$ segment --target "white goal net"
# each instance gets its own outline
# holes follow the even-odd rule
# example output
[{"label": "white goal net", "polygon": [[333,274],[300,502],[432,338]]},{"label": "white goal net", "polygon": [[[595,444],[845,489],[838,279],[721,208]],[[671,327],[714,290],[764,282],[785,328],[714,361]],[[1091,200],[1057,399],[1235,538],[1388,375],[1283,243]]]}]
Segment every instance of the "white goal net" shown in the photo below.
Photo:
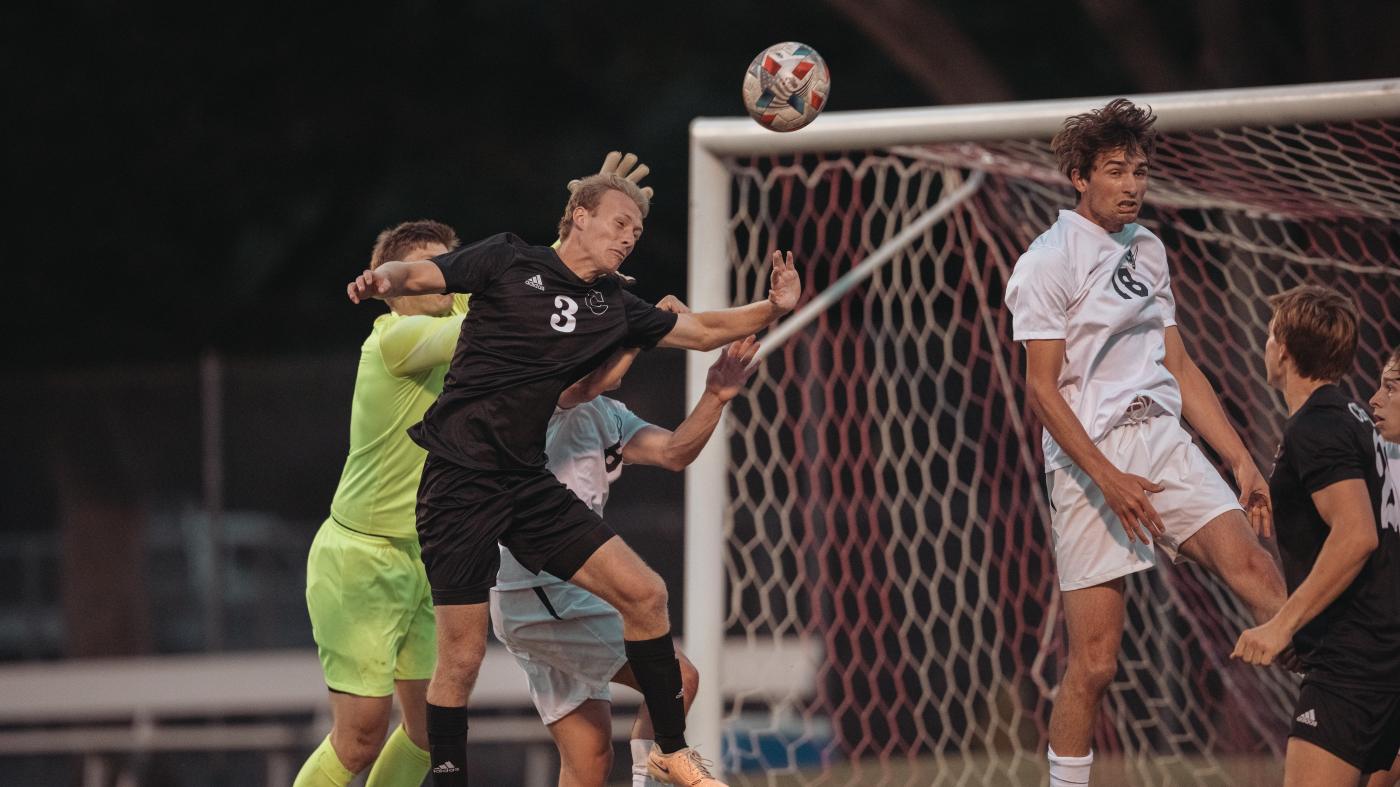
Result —
[{"label": "white goal net", "polygon": [[[817,295],[978,170],[986,177],[972,195],[770,355],[687,480],[686,648],[703,675],[691,736],[720,756],[732,784],[1034,784],[1042,780],[1046,724],[1065,654],[1041,473],[1039,427],[1023,402],[1023,349],[1011,340],[1004,286],[1019,253],[1074,201],[1047,144],[1063,117],[1103,105],[1105,98],[978,107],[830,114],[796,135],[774,135],[744,120],[698,120],[692,130],[690,298],[695,309],[743,303],[765,296],[770,250],[792,248],[804,279],[804,300]],[[1161,135],[1142,221],[1167,244],[1182,334],[1265,473],[1271,468],[1283,407],[1265,383],[1262,355],[1270,295],[1302,282],[1327,283],[1353,295],[1364,318],[1353,394],[1368,395],[1383,355],[1400,337],[1400,81],[1133,97],[1157,111]],[[1129,580],[1129,616],[1120,667],[1096,729],[1097,772],[1120,768],[1125,783],[1231,784],[1277,774],[1295,685],[1291,677],[1231,663],[1227,655],[1249,614],[1226,590],[1194,567],[1162,563]],[[694,357],[688,372],[692,402],[703,385],[706,358]]]}]

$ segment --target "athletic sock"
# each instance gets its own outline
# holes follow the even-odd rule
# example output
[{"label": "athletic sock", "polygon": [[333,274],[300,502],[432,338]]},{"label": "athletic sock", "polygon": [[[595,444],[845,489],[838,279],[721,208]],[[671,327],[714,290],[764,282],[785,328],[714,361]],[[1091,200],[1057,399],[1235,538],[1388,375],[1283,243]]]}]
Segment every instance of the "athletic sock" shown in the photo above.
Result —
[{"label": "athletic sock", "polygon": [[1083,787],[1089,784],[1091,766],[1093,759],[1092,749],[1087,755],[1079,757],[1065,757],[1056,754],[1053,749],[1047,747],[1050,776],[1050,787]]},{"label": "athletic sock", "polygon": [[401,724],[389,737],[374,764],[368,776],[366,787],[420,787],[430,766],[430,753],[418,747],[410,738]]},{"label": "athletic sock", "polygon": [[625,641],[625,651],[652,718],[656,743],[664,753],[669,754],[687,747],[684,736],[685,724],[681,674],[670,632],[654,639],[638,641]]},{"label": "athletic sock", "polygon": [[293,787],[344,787],[354,778],[354,774],[347,770],[339,760],[335,752],[329,734],[308,758],[293,782]]},{"label": "athletic sock", "polygon": [[468,728],[467,707],[444,707],[427,703],[427,729],[430,748],[430,763],[434,787],[467,787],[466,754],[466,739]]},{"label": "athletic sock", "polygon": [[654,741],[635,738],[630,741],[632,760],[631,772],[632,776],[632,787],[651,787],[655,783],[650,780],[647,764]]}]

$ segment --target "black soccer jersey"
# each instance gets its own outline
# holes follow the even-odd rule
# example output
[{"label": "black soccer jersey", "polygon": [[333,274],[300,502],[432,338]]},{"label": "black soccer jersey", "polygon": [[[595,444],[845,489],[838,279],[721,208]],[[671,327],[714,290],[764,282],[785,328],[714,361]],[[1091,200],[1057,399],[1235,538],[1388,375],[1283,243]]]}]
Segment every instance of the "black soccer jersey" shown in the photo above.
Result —
[{"label": "black soccer jersey", "polygon": [[426,450],[465,467],[484,470],[544,468],[545,431],[559,396],[569,386],[600,365],[619,346],[651,347],[673,329],[677,317],[620,288],[615,277],[605,276],[589,283],[574,274],[551,248],[531,245],[506,232],[434,258],[441,269],[449,292],[472,293],[469,310],[440,396],[409,435]]},{"label": "black soccer jersey", "polygon": [[1391,691],[1400,690],[1400,522],[1383,520],[1381,502],[1387,467],[1385,448],[1364,408],[1348,399],[1336,385],[1320,387],[1287,421],[1270,484],[1278,544],[1289,592],[1296,590],[1311,570],[1330,530],[1313,503],[1312,494],[1342,480],[1364,479],[1378,526],[1379,544],[1355,579],[1337,599],[1296,634],[1293,645],[1308,671],[1308,680]]}]

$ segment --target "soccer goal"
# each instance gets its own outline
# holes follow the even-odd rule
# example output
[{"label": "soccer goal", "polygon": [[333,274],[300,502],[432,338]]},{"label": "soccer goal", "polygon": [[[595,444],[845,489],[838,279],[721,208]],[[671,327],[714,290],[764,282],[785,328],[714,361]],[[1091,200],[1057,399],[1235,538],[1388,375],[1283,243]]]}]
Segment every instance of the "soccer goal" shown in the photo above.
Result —
[{"label": "soccer goal", "polygon": [[[1103,106],[1107,98],[827,114],[801,133],[773,134],[744,119],[702,119],[692,123],[689,297],[698,310],[763,298],[771,249],[794,250],[809,302],[877,252],[889,258],[775,346],[711,445],[687,474],[685,644],[703,676],[691,733],[736,784],[1033,784],[1040,778],[1049,710],[1065,655],[1041,475],[1039,428],[1023,401],[1023,350],[1012,341],[1003,288],[1020,251],[1075,202],[1047,144],[1065,116]],[[1353,295],[1363,315],[1355,394],[1369,393],[1383,351],[1400,340],[1400,80],[1134,96],[1157,111],[1161,135],[1142,221],[1168,248],[1183,335],[1266,474],[1271,469],[1283,404],[1266,386],[1262,356],[1270,295],[1302,282],[1327,283]],[[1096,752],[1119,762],[1129,783],[1231,783],[1249,766],[1281,758],[1294,682],[1282,673],[1233,664],[1227,655],[1249,618],[1242,605],[1194,566],[1162,567],[1131,577],[1123,657],[1096,734]],[[708,358],[692,353],[687,373],[690,402],[702,392]],[[936,206],[942,215],[893,244],[891,240]]]}]

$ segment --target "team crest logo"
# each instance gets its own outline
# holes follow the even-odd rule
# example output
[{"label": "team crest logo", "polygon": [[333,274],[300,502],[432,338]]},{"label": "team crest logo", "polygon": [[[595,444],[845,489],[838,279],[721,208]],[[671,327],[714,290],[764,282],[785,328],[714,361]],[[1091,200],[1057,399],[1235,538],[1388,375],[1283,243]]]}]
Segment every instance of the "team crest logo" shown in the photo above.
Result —
[{"label": "team crest logo", "polygon": [[1125,300],[1144,297],[1150,294],[1148,286],[1134,277],[1136,270],[1135,252],[1130,248],[1110,279],[1116,293]]},{"label": "team crest logo", "polygon": [[598,290],[590,290],[586,298],[586,303],[594,315],[601,315],[609,308],[605,302],[604,297]]},{"label": "team crest logo", "polygon": [[622,451],[622,445],[618,441],[604,450],[605,467],[605,471],[610,474],[621,465],[623,460]]}]

